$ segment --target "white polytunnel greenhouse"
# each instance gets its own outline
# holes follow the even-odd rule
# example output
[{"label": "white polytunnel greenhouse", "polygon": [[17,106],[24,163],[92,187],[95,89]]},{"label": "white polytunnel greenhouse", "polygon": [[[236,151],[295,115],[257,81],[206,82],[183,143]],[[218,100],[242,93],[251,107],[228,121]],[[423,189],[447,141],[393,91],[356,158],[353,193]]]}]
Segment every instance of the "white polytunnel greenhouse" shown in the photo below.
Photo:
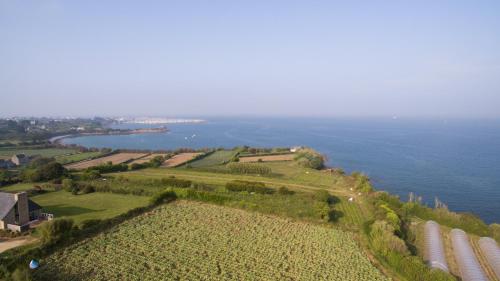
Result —
[{"label": "white polytunnel greenhouse", "polygon": [[446,261],[442,239],[439,224],[433,221],[427,221],[425,225],[425,240],[426,254],[426,258],[430,267],[440,269],[444,271],[449,272],[448,266]]},{"label": "white polytunnel greenhouse", "polygon": [[468,236],[463,230],[457,229],[453,229],[451,232],[451,237],[454,254],[456,260],[461,274],[462,281],[488,281],[480,265],[470,244]]},{"label": "white polytunnel greenhouse", "polygon": [[487,259],[488,263],[493,270],[497,277],[500,279],[500,248],[495,240],[491,238],[487,237],[484,237],[479,239],[479,244],[481,251]]}]

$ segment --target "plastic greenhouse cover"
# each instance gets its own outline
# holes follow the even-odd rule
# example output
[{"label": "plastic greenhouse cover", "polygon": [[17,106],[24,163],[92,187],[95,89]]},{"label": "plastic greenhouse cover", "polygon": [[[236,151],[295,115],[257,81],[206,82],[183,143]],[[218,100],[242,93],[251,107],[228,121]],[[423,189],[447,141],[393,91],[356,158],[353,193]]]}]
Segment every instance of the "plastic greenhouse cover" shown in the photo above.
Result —
[{"label": "plastic greenhouse cover", "polygon": [[468,236],[463,230],[457,229],[453,229],[451,232],[451,237],[454,253],[455,258],[457,262],[461,275],[463,281],[488,281],[474,253],[469,241]]},{"label": "plastic greenhouse cover", "polygon": [[449,272],[448,266],[446,261],[440,228],[439,224],[433,221],[427,221],[425,225],[425,244],[427,256],[428,264],[433,268],[440,269],[444,271]]},{"label": "plastic greenhouse cover", "polygon": [[493,270],[498,278],[500,279],[500,248],[495,240],[491,238],[487,237],[484,237],[479,240],[479,245],[482,253],[483,253],[487,260],[490,266]]}]

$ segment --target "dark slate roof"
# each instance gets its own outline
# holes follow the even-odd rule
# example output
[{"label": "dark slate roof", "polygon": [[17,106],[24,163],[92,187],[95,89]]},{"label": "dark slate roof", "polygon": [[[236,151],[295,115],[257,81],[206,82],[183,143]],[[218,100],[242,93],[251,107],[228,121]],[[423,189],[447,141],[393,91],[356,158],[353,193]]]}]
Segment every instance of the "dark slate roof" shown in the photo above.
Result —
[{"label": "dark slate roof", "polygon": [[14,206],[16,202],[15,201],[14,194],[0,192],[0,220],[4,218]]},{"label": "dark slate roof", "polygon": [[29,212],[31,212],[37,210],[43,209],[42,208],[42,207],[33,201],[29,199],[28,198]]}]

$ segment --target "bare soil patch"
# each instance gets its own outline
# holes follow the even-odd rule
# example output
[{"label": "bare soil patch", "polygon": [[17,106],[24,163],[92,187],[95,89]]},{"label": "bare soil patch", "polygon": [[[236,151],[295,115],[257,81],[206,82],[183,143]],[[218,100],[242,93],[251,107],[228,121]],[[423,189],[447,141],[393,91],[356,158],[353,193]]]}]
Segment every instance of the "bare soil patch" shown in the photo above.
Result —
[{"label": "bare soil patch", "polygon": [[180,153],[182,154],[178,154],[169,159],[164,162],[162,166],[165,167],[175,167],[183,164],[202,154],[203,153]]},{"label": "bare soil patch", "polygon": [[292,161],[294,158],[294,154],[284,154],[282,155],[273,155],[253,156],[241,157],[239,158],[239,162],[247,163],[250,162],[259,162],[259,158],[262,162],[284,161]]},{"label": "bare soil patch", "polygon": [[166,154],[153,153],[153,154],[148,155],[139,159],[137,159],[131,162],[130,164],[135,164],[133,163],[142,164],[148,162],[154,158],[158,156],[161,156],[166,157]]}]

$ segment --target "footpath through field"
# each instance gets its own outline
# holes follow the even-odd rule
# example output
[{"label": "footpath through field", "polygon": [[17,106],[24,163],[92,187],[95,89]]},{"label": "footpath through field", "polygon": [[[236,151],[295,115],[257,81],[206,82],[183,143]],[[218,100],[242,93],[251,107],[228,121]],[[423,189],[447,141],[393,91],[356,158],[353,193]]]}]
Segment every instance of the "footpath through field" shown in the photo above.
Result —
[{"label": "footpath through field", "polygon": [[35,239],[31,238],[16,238],[18,239],[2,240],[0,238],[0,253],[16,247],[31,243],[35,241]]}]

